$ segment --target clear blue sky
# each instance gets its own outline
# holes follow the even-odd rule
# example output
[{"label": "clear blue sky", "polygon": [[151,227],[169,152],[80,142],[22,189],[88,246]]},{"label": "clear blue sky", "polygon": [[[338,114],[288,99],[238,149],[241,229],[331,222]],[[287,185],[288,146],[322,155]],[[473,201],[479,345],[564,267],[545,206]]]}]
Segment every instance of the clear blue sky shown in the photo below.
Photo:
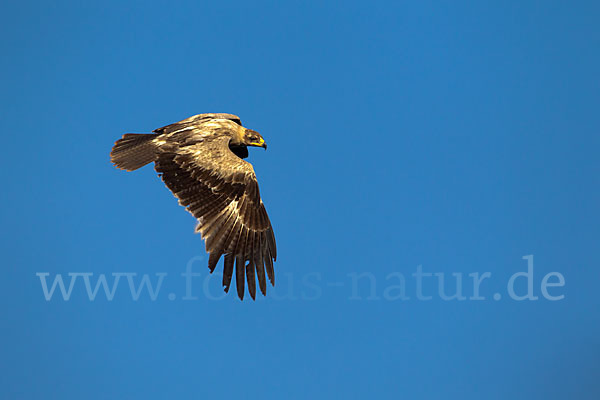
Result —
[{"label": "clear blue sky", "polygon": [[[3,2],[1,36],[2,191],[0,397],[18,399],[354,398],[395,399],[600,399],[599,239],[600,7],[594,1],[400,2],[183,2]],[[264,299],[240,302],[233,293],[220,300],[220,277],[207,281],[206,255],[192,217],[181,208],[150,166],[131,174],[112,168],[108,155],[113,142],[125,132],[145,132],[204,111],[233,113],[264,136],[270,148],[250,153],[278,241],[277,284]],[[101,291],[91,302],[80,274],[67,302],[57,293],[47,302],[37,273],[47,273],[47,281],[76,272],[85,273],[94,286],[100,274],[125,273],[111,302]],[[507,288],[511,276],[528,269],[526,256],[533,255],[532,300],[514,301]],[[155,301],[144,290],[136,302],[126,285],[147,274],[154,284],[158,274],[166,274]],[[466,300],[444,300],[438,293],[439,276],[444,276],[446,293],[451,293],[459,275]],[[193,300],[184,300],[186,264],[202,276],[191,278]],[[490,274],[480,285],[480,300],[474,300],[471,273]],[[424,300],[418,298],[416,271],[442,274],[421,279]],[[525,295],[528,276],[515,279],[514,294]],[[544,298],[540,285],[550,273],[548,293],[560,300]],[[405,299],[398,298],[401,277],[405,277]]]}]

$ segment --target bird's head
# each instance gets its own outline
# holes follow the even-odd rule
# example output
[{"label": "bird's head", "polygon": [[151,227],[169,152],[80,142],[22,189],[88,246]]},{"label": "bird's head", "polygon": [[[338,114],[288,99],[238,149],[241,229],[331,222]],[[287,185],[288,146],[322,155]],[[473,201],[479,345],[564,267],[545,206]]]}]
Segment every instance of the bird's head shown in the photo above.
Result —
[{"label": "bird's head", "polygon": [[266,151],[267,145],[262,136],[257,132],[253,130],[244,128],[243,137],[242,141],[244,145],[248,146],[263,147]]}]

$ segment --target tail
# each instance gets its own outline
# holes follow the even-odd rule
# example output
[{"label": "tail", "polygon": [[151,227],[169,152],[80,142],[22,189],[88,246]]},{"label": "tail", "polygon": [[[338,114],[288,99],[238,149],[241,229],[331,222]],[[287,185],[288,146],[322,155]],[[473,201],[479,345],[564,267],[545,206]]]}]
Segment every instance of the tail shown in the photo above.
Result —
[{"label": "tail", "polygon": [[117,168],[133,171],[155,160],[157,156],[157,145],[152,141],[159,135],[153,134],[125,134],[122,138],[115,143],[110,154],[111,160]]}]

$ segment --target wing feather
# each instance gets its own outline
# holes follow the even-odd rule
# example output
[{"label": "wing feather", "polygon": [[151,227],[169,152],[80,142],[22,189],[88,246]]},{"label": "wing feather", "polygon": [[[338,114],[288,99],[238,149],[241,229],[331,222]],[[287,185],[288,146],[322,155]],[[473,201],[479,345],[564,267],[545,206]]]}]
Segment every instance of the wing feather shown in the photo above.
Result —
[{"label": "wing feather", "polygon": [[242,300],[244,296],[245,276],[245,262],[242,255],[238,255],[236,258],[236,266],[235,264],[236,272],[236,285],[238,297]]},{"label": "wing feather", "polygon": [[253,254],[253,258],[256,270],[256,274],[259,282],[259,286],[261,291],[263,295],[266,295],[266,286],[265,271],[264,262],[263,239],[263,232],[254,232],[255,240]]},{"label": "wing feather", "polygon": [[235,257],[231,254],[227,254],[224,258],[223,283],[224,291],[227,293],[229,290],[233,274],[234,265]]}]

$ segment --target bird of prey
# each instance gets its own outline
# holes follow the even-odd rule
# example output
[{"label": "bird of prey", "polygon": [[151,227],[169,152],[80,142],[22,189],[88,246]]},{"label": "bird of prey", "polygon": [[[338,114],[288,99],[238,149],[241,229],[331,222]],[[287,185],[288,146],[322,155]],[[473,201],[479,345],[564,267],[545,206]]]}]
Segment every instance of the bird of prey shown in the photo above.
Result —
[{"label": "bird of prey", "polygon": [[208,267],[213,272],[220,258],[224,255],[223,286],[226,293],[229,289],[235,266],[236,284],[238,296],[243,301],[246,278],[250,295],[255,300],[257,276],[260,290],[266,296],[266,276],[274,286],[274,271],[273,264],[277,255],[273,229],[259,193],[258,182],[252,165],[244,160],[248,155],[247,146],[268,147],[258,132],[243,127],[238,116],[221,113],[198,114],[155,130],[149,134],[126,134],[116,142],[111,152],[111,160],[116,167],[129,171],[135,170],[151,162],[155,162],[155,169],[166,185],[179,200],[179,204],[185,207],[198,221],[196,230],[206,242],[206,250],[209,254]]}]

